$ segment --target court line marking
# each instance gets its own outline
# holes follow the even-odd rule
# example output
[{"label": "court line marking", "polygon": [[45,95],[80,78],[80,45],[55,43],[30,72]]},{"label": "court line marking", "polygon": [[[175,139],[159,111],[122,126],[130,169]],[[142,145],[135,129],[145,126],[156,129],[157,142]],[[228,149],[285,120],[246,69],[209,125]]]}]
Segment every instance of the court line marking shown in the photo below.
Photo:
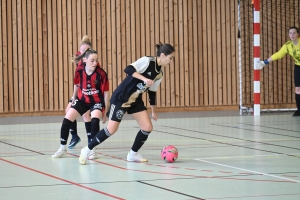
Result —
[{"label": "court line marking", "polygon": [[273,197],[286,196],[299,195],[300,193],[296,193],[294,194],[273,194],[275,195],[271,194],[270,195],[266,194],[260,195],[244,196],[234,196],[228,197],[212,198],[208,198],[209,200],[226,199],[238,199],[243,198],[241,199],[250,198],[265,197]]},{"label": "court line marking", "polygon": [[138,181],[136,182],[141,183],[149,186],[154,187],[167,191],[175,193],[181,195],[193,198],[200,200],[205,200],[205,199],[197,197],[183,193],[177,191],[162,187],[152,184],[144,182],[145,181]]},{"label": "court line marking", "polygon": [[[222,142],[214,140],[202,138],[200,137],[190,136],[173,133],[162,131],[155,130],[157,131],[155,132],[167,133],[165,134],[175,135],[183,137],[192,138],[215,143],[227,145],[235,147],[239,147],[243,148],[256,150],[266,152],[277,154],[279,154],[293,157],[298,158],[300,158],[299,156],[292,155],[278,152],[267,150],[255,148],[250,147],[241,145],[238,145],[230,143]],[[204,131],[191,130],[182,128],[165,126],[166,127],[167,127],[180,130],[188,131],[196,133],[200,133],[210,135],[221,136],[221,135],[211,133],[203,132]],[[296,148],[288,147],[284,147],[285,146],[270,144],[266,143],[264,143],[270,145],[275,146],[279,146],[286,148],[295,149],[300,150],[300,149]],[[256,142],[259,144],[265,144],[261,142],[260,142]],[[247,141],[248,140],[238,139],[239,140]],[[227,136],[222,136],[222,137],[224,137],[231,138]],[[254,143],[255,143],[255,141],[251,141]]]},{"label": "court line marking", "polygon": [[[265,126],[261,124],[256,124],[244,123],[240,123],[238,124],[244,125],[257,127],[268,128],[278,130],[292,132],[296,133],[300,133],[300,131],[291,130],[289,129],[285,129],[277,127],[275,127]],[[276,125],[278,125],[277,123]]]},{"label": "court line marking", "polygon": [[[244,180],[254,181],[258,181],[277,182],[290,182],[292,181],[280,180],[264,180],[250,179],[246,179],[232,178],[230,177],[234,177],[237,175],[233,176],[232,175],[228,176],[209,176],[184,174],[173,173],[165,172],[159,172],[155,171],[143,170],[137,169],[127,168],[104,162],[96,160],[89,160],[89,162],[93,162],[98,163],[105,165],[123,170],[140,172],[144,173],[159,174],[174,175],[186,177],[203,178],[223,179]],[[68,154],[78,158],[80,156],[69,153]],[[148,163],[147,163],[143,163],[147,165],[153,165]],[[118,159],[120,160],[125,160],[123,159]],[[115,158],[117,159],[119,158]],[[127,160],[126,162],[128,162]],[[239,176],[238,174],[237,176]]]},{"label": "court line marking", "polygon": [[269,174],[267,173],[259,172],[255,171],[242,168],[240,168],[232,166],[219,163],[207,161],[202,159],[193,159],[195,160],[211,164],[225,167],[234,169],[238,170],[245,171],[253,173],[260,174],[271,177],[279,179],[282,179],[287,180],[293,182],[300,183],[300,181],[292,179],[282,177],[274,175]]},{"label": "court line marking", "polygon": [[[263,130],[258,130],[247,128],[233,126],[220,124],[216,124],[212,123],[214,124],[210,124],[216,126],[229,128],[234,129],[238,129],[247,131],[256,132],[267,134],[282,136],[292,138],[297,138],[299,139],[300,137],[299,136],[295,136],[283,134],[271,132]],[[299,133],[298,131],[297,133]]]},{"label": "court line marking", "polygon": [[[193,168],[179,167],[174,167],[166,165],[159,164],[155,164],[145,163],[147,165],[152,166],[163,167],[168,168],[177,169],[192,170],[213,172],[212,170],[202,170]],[[102,153],[97,152],[99,153],[97,154],[100,154],[104,156],[120,160],[128,162],[127,161],[127,160],[123,158],[121,158],[114,156]],[[254,175],[256,174],[250,173],[246,173],[250,175]],[[132,169],[126,168],[128,169],[126,170],[134,170]],[[300,172],[291,172],[294,173],[300,173]],[[216,178],[214,177],[206,177],[209,178]],[[194,160],[191,158],[189,158],[189,160]],[[277,173],[280,174],[285,174],[283,173]],[[95,162],[96,162],[96,160],[92,160]],[[68,153],[71,155],[74,155],[72,154]],[[201,159],[203,158],[199,158],[197,159]],[[229,172],[232,173],[234,172]],[[294,176],[297,177],[299,176]],[[219,177],[222,178],[224,177]],[[113,167],[115,167],[114,165]],[[146,170],[145,172],[147,172]],[[239,174],[241,174],[240,172]],[[274,174],[276,174],[275,172]],[[197,176],[196,178],[198,178]],[[182,161],[182,158],[181,159]]]},{"label": "court line marking", "polygon": [[[174,127],[168,126],[163,126],[165,127],[174,128],[172,129],[177,129],[185,131],[191,131],[189,132],[199,133],[207,135],[211,135],[220,137],[224,138],[228,138],[240,141],[244,141],[252,143],[254,146],[257,142],[257,144],[261,144],[265,145],[281,147],[281,148],[285,148],[297,150],[300,150],[300,148],[299,148],[288,146],[279,145],[270,143],[263,142],[254,140],[241,138],[237,137],[229,136],[213,133],[201,131],[196,130],[192,130],[185,128]],[[181,134],[176,134],[174,132],[173,135],[179,135]],[[214,140],[205,139],[205,140],[212,141]],[[274,152],[269,151],[267,152],[275,153],[277,152]],[[162,131],[156,131],[159,132],[164,132]],[[169,132],[165,132],[163,133],[167,133]],[[195,138],[197,138],[198,137],[193,137]],[[172,133],[168,133],[171,134],[173,134]],[[188,137],[191,138],[193,138],[192,137]],[[180,135],[183,136],[185,135]],[[215,140],[214,142],[216,142]],[[232,143],[231,145],[233,145]]]},{"label": "court line marking", "polygon": [[[203,160],[210,159],[222,159],[237,158],[242,158],[257,157],[272,157],[274,156],[279,157],[283,155],[277,154],[267,154],[265,155],[251,155],[235,156],[229,156],[217,157],[213,157],[197,158],[198,159],[205,159]],[[298,153],[292,153],[295,154],[300,154]]]},{"label": "court line marking", "polygon": [[13,162],[0,158],[0,161],[6,162],[13,165],[29,170],[46,176],[51,178],[59,180],[70,184],[76,186],[101,194],[112,198],[120,200],[124,200],[124,199],[98,190],[82,185],[65,179],[49,174],[32,168]]},{"label": "court line marking", "polygon": [[26,148],[21,147],[16,145],[11,144],[6,142],[0,141],[0,143],[6,144],[6,145],[18,148],[18,149],[22,149],[30,152],[35,153],[42,155],[46,155],[43,153],[39,152]]}]

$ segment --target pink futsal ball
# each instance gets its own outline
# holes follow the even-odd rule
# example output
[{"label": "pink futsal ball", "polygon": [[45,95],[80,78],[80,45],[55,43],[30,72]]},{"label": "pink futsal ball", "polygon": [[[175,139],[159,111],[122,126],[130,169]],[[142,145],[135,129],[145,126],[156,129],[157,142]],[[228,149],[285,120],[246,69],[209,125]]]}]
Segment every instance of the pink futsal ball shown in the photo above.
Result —
[{"label": "pink futsal ball", "polygon": [[161,152],[161,155],[162,159],[169,163],[171,163],[175,161],[176,161],[176,160],[178,157],[178,151],[176,147],[172,145],[171,145],[164,147]]}]

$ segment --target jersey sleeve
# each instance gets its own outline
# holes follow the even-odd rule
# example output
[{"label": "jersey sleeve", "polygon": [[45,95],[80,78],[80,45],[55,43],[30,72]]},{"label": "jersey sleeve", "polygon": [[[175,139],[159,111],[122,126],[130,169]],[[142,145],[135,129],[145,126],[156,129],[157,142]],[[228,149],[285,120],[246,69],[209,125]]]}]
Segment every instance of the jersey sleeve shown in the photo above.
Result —
[{"label": "jersey sleeve", "polygon": [[138,59],[138,60],[130,64],[132,66],[133,66],[138,73],[141,74],[148,68],[150,62],[150,58],[149,58],[145,56]]},{"label": "jersey sleeve", "polygon": [[80,82],[80,76],[79,71],[77,71],[75,72],[74,81],[74,85],[78,85]]},{"label": "jersey sleeve", "polygon": [[282,46],[280,50],[271,56],[272,60],[274,61],[279,59],[283,57],[288,53],[288,49],[286,44]]},{"label": "jersey sleeve", "polygon": [[109,81],[107,73],[101,68],[97,66],[97,69],[96,69],[99,74],[100,74],[101,78],[101,86],[100,86],[102,91],[105,92],[105,91],[109,91]]},{"label": "jersey sleeve", "polygon": [[105,82],[103,87],[103,91],[109,91],[109,82],[107,74],[105,72]]}]

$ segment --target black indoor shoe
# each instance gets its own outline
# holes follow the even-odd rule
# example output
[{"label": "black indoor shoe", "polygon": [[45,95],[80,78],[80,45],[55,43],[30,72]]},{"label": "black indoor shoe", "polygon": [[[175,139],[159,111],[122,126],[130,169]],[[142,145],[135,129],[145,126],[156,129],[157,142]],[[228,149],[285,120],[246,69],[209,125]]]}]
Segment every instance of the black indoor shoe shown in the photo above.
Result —
[{"label": "black indoor shoe", "polygon": [[76,136],[78,137],[74,136],[71,140],[69,145],[68,146],[69,149],[73,149],[81,140],[80,137]]}]

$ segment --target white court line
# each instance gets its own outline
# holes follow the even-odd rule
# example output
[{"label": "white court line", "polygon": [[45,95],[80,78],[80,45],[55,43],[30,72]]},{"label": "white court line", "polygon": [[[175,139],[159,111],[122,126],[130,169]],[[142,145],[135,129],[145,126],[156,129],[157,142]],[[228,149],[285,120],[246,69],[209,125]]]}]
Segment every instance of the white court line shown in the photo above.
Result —
[{"label": "white court line", "polygon": [[289,155],[295,155],[300,154],[300,153],[292,153]]},{"label": "white court line", "polygon": [[[216,157],[212,157],[198,158],[195,160],[199,159],[203,159],[205,160],[212,159],[222,159],[237,158],[241,158],[256,157],[269,157],[274,156],[278,157],[287,155],[286,154],[267,154],[265,155],[252,155],[236,156],[230,156]],[[296,155],[300,154],[300,153],[289,153],[288,155]]]},{"label": "white court line", "polygon": [[241,168],[231,166],[218,163],[208,161],[200,159],[193,159],[196,160],[201,161],[207,163],[215,165],[223,166],[224,167],[235,169],[243,171],[245,171],[253,173],[260,174],[275,178],[287,180],[293,182],[300,183],[300,181],[292,179],[282,177],[278,176],[265,173],[249,170]]},{"label": "white court line", "polygon": [[[223,159],[236,158],[240,158],[255,157],[269,157],[274,156],[278,157],[281,155],[279,154],[268,154],[266,155],[252,155],[236,156],[232,156],[216,157],[210,157],[202,158],[198,158],[195,160],[202,159],[206,160],[209,159]],[[297,154],[296,152],[295,154]]]}]

